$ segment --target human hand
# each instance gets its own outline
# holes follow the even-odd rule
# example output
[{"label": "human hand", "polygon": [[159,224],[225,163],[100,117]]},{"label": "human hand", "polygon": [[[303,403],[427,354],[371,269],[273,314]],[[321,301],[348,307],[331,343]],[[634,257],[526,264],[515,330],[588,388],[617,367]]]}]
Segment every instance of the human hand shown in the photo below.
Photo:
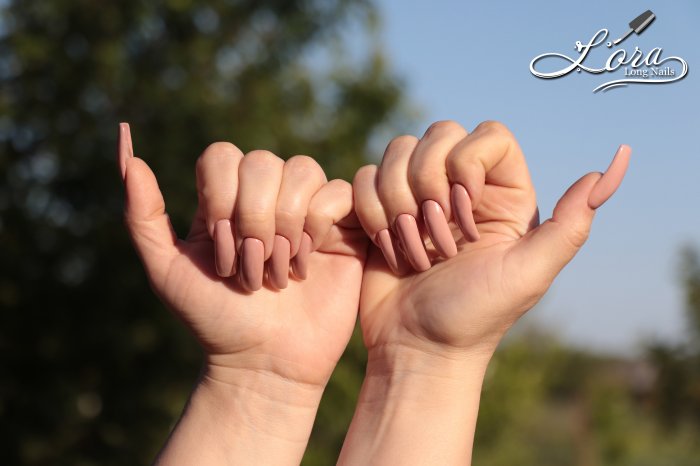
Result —
[{"label": "human hand", "polygon": [[[198,209],[187,239],[178,240],[170,224],[155,176],[142,159],[134,158],[128,124],[120,125],[119,162],[126,190],[125,220],[154,292],[191,330],[207,353],[203,378],[187,412],[160,458],[169,465],[187,458],[200,464],[217,464],[217,459],[189,456],[207,450],[202,444],[202,431],[230,437],[211,444],[230,449],[221,457],[244,458],[231,452],[237,448],[267,464],[300,462],[320,397],[334,367],[349,340],[356,318],[367,240],[353,213],[351,185],[339,179],[328,182],[316,161],[301,155],[285,161],[266,151],[252,151],[245,156],[229,143],[216,143],[207,148],[197,162]],[[287,280],[290,256],[296,279]],[[267,286],[263,287],[263,260],[267,267]],[[275,441],[287,447],[275,449]],[[193,441],[197,448],[186,448]]]},{"label": "human hand", "polygon": [[501,123],[484,122],[470,134],[451,120],[434,123],[420,140],[411,136],[396,137],[387,148],[380,167],[367,166],[357,171],[353,184],[357,216],[376,247],[372,246],[364,272],[360,308],[360,319],[368,357],[367,374],[353,421],[341,457],[341,464],[384,464],[387,460],[404,464],[465,464],[469,461],[483,373],[496,346],[511,325],[540,299],[561,269],[571,260],[587,239],[596,208],[614,193],[622,180],[629,161],[630,147],[621,146],[606,174],[590,173],[578,180],[559,201],[551,218],[540,225],[535,195],[523,154],[513,136]]}]

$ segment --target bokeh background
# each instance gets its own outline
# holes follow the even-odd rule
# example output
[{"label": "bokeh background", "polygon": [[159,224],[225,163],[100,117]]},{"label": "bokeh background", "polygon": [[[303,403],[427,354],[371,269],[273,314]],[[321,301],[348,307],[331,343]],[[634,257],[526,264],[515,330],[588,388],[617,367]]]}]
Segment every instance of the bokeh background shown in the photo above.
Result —
[{"label": "bokeh background", "polygon": [[[526,153],[544,218],[570,183],[589,170],[604,170],[620,142],[634,147],[632,166],[620,191],[598,214],[591,239],[534,311],[520,322],[497,352],[486,378],[474,452],[474,465],[697,465],[700,457],[700,233],[697,132],[700,127],[699,84],[694,67],[700,62],[697,1],[542,2],[404,2],[397,0],[290,0],[284,1],[172,0],[101,2],[93,0],[0,0],[0,465],[134,465],[151,463],[178,417],[198,373],[202,355],[191,337],[153,296],[121,223],[122,192],[115,161],[117,122],[130,121],[136,150],[156,171],[176,230],[185,232],[195,209],[194,161],[210,142],[227,139],[246,151],[264,147],[285,158],[300,153],[315,156],[331,177],[350,179],[358,166],[378,159],[390,138],[403,133],[421,134],[432,120],[454,119],[470,129],[484,119],[500,119],[512,129]],[[605,77],[574,73],[558,80],[538,80],[529,73],[529,60],[543,52],[574,54],[574,41],[586,41],[603,26],[620,36],[630,20],[649,7],[658,17],[647,31],[622,43],[628,50],[664,47],[664,55],[680,55],[691,65],[688,77],[677,84],[633,87],[592,94]],[[355,335],[327,387],[303,465],[334,464],[352,413],[366,362],[361,342]],[[607,51],[591,54],[590,66],[606,61]]]}]

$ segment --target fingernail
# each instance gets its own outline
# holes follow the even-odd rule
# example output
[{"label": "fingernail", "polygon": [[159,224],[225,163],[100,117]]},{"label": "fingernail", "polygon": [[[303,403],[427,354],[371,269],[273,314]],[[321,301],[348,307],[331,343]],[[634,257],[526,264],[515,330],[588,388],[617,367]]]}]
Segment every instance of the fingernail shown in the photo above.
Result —
[{"label": "fingernail", "polygon": [[241,261],[241,283],[248,291],[255,291],[262,288],[264,259],[264,245],[259,239],[247,237],[243,242],[241,249],[241,256],[239,260]]},{"label": "fingernail", "polygon": [[606,202],[615,192],[621,183],[629,164],[631,149],[629,146],[623,144],[618,149],[608,169],[598,181],[591,192],[588,199],[588,204],[591,209],[596,209]]},{"label": "fingernail", "polygon": [[312,244],[312,240],[306,232],[303,232],[299,248],[296,255],[292,260],[292,269],[296,277],[302,280],[307,278],[308,270],[308,259],[311,252]]},{"label": "fingernail", "polygon": [[432,200],[425,200],[422,205],[422,211],[425,223],[430,237],[436,249],[441,256],[448,258],[457,255],[457,247],[446,219],[442,207],[436,202]]},{"label": "fingernail", "polygon": [[290,253],[290,243],[288,239],[280,235],[275,235],[272,254],[270,258],[268,271],[271,284],[278,289],[282,289],[286,288],[288,284],[288,280]]},{"label": "fingernail", "polygon": [[401,273],[399,268],[398,257],[400,253],[398,254],[393,242],[390,231],[387,229],[383,229],[376,234],[375,241],[381,250],[388,265],[395,274],[399,274]]},{"label": "fingernail", "polygon": [[126,160],[129,158],[133,158],[133,150],[129,124],[127,123],[119,123],[119,128],[118,160],[123,181],[126,175]]},{"label": "fingernail", "polygon": [[474,242],[479,240],[480,236],[474,220],[472,209],[472,204],[466,188],[460,184],[453,184],[451,191],[451,199],[454,216],[456,222],[464,236],[469,241]]},{"label": "fingernail", "polygon": [[407,257],[413,268],[419,271],[423,271],[428,270],[431,266],[427,253],[425,250],[415,218],[409,214],[401,214],[396,219],[396,226],[397,232],[405,249]]},{"label": "fingernail", "polygon": [[221,277],[228,277],[235,274],[235,243],[230,221],[222,219],[216,222],[214,229],[214,237],[215,261],[217,274]]}]

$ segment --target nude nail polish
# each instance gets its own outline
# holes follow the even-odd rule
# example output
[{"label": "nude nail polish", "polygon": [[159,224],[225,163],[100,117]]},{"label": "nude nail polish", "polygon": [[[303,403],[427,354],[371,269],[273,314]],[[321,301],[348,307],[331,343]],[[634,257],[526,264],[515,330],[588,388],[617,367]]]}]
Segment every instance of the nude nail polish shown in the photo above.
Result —
[{"label": "nude nail polish", "polygon": [[126,175],[126,159],[134,157],[133,151],[132,140],[130,132],[130,128],[128,123],[119,123],[119,128],[118,160],[123,181]]},{"label": "nude nail polish", "polygon": [[473,242],[477,241],[480,237],[478,230],[475,223],[472,208],[472,204],[468,193],[465,187],[460,184],[453,184],[451,191],[451,202],[455,221],[462,232],[466,240]]},{"label": "nude nail polish", "polygon": [[292,269],[296,277],[302,280],[307,278],[308,272],[308,262],[312,247],[312,238],[305,232],[303,232],[302,237],[298,251],[292,260]]},{"label": "nude nail polish", "polygon": [[235,243],[231,226],[230,220],[223,219],[215,222],[214,233],[214,238],[215,260],[217,274],[221,277],[228,277],[235,274]]},{"label": "nude nail polish", "polygon": [[452,257],[457,254],[457,247],[441,206],[436,202],[432,200],[425,200],[422,205],[422,210],[424,221],[433,244],[440,255],[446,258]]},{"label": "nude nail polish", "polygon": [[375,241],[382,252],[388,265],[395,274],[399,274],[397,255],[388,229],[383,229],[376,234]]},{"label": "nude nail polish", "polygon": [[593,188],[588,199],[588,204],[591,209],[597,209],[611,197],[620,185],[628,167],[631,153],[631,148],[627,145],[622,144],[618,149],[609,167]]},{"label": "nude nail polish", "polygon": [[269,262],[268,272],[271,285],[278,289],[283,289],[287,287],[288,283],[288,277],[290,261],[290,243],[288,239],[280,235],[275,235],[272,253]]},{"label": "nude nail polish", "polygon": [[415,270],[420,271],[428,270],[431,266],[429,259],[419,232],[416,220],[411,214],[401,214],[396,219],[395,226],[405,250],[407,258]]},{"label": "nude nail polish", "polygon": [[241,261],[241,283],[248,291],[256,291],[262,287],[264,263],[264,247],[263,242],[255,238],[248,237],[244,239],[241,248],[241,256],[239,260]]}]

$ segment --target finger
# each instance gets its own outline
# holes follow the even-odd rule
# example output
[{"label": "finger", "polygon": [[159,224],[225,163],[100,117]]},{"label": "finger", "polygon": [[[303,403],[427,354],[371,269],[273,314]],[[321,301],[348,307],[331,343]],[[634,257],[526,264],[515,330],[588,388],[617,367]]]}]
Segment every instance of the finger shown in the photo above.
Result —
[{"label": "finger", "polygon": [[122,123],[120,127],[120,132],[118,156],[125,183],[125,222],[133,242],[151,281],[156,289],[160,288],[172,261],[179,253],[176,246],[177,238],[165,210],[165,204],[154,174],[143,160],[133,156],[132,144],[128,124]]},{"label": "finger", "polygon": [[[523,267],[527,266],[528,274],[548,285],[580,249],[588,238],[595,211],[590,205],[590,199],[593,194],[609,198],[620,185],[629,161],[631,150],[628,146],[621,146],[614,158],[607,172],[603,175],[599,173],[589,173],[572,185],[557,203],[551,218],[524,236],[513,249],[511,254],[515,263]],[[611,177],[614,182],[610,182]]]},{"label": "finger", "polygon": [[236,202],[238,183],[238,168],[243,155],[241,151],[234,145],[226,142],[217,142],[208,146],[198,159],[196,165],[197,191],[201,210],[204,214],[206,226],[210,238],[214,240],[216,269],[219,276],[228,277],[235,273],[235,262],[236,254],[234,234],[230,220],[233,216]]},{"label": "finger", "polygon": [[[407,258],[415,270],[422,271],[430,269],[430,262],[421,237],[419,227],[416,219],[419,210],[408,180],[408,167],[412,154],[418,143],[417,138],[410,136],[401,136],[392,140],[388,145],[377,173],[376,180],[377,194],[384,210],[386,218],[400,240]],[[381,235],[386,238],[386,233]]]},{"label": "finger", "polygon": [[[294,257],[300,248],[305,219],[311,198],[323,185],[327,181],[322,169],[315,160],[307,156],[297,155],[287,160],[284,164],[281,184],[277,200],[275,218],[275,241],[273,251],[268,263],[268,274],[272,286],[282,290],[287,284],[290,262],[290,257]],[[308,255],[309,249],[305,243],[304,254]]]},{"label": "finger", "polygon": [[284,161],[268,151],[257,150],[248,153],[240,162],[238,173],[239,181],[235,212],[235,226],[237,247],[240,257],[240,270],[242,274],[239,279],[244,287],[252,291],[259,289],[262,285],[264,261],[270,257],[274,246],[275,226],[275,212],[283,171]]},{"label": "finger", "polygon": [[450,186],[445,162],[449,152],[453,149],[455,145],[467,136],[467,131],[460,125],[453,121],[447,120],[433,123],[428,129],[416,147],[410,161],[408,173],[409,180],[414,196],[420,205],[425,225],[436,249],[443,257],[451,257],[457,254],[457,247],[448,223],[451,215]]},{"label": "finger", "polygon": [[[500,123],[492,121],[480,123],[473,132],[458,143],[450,152],[446,161],[448,179],[453,183],[451,197],[455,210],[453,217],[467,239],[474,239],[474,212],[479,208],[484,190],[486,184],[499,188],[507,188],[511,191],[534,193],[525,159],[515,139],[508,129]],[[523,230],[532,216],[535,206],[533,201],[532,212],[518,212],[519,217],[514,219],[516,229]],[[471,205],[471,211],[467,210]]]},{"label": "finger", "polygon": [[403,274],[407,269],[398,245],[398,241],[389,228],[389,224],[377,191],[377,165],[365,165],[358,170],[353,180],[353,197],[356,215],[361,225],[369,237],[381,250],[391,270],[396,274]]}]

